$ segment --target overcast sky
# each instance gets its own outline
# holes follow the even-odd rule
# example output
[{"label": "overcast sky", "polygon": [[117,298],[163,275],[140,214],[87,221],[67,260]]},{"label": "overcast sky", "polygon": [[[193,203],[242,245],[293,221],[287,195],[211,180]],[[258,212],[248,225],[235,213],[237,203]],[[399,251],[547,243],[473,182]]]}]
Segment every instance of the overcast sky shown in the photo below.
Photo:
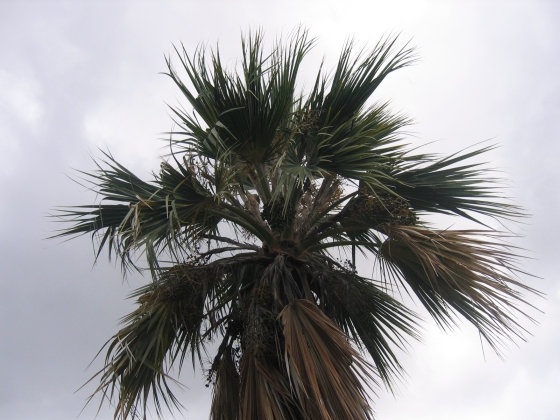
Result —
[{"label": "overcast sky", "polygon": [[[192,52],[200,42],[219,43],[224,57],[233,64],[240,52],[240,31],[262,27],[271,38],[302,23],[318,41],[303,70],[310,73],[324,56],[327,64],[335,62],[344,40],[353,35],[361,44],[374,43],[384,34],[401,32],[401,39],[419,47],[420,62],[390,77],[375,98],[393,101],[394,110],[402,110],[415,119],[413,142],[432,152],[452,152],[489,138],[502,145],[486,158],[512,182],[509,193],[533,215],[527,224],[512,227],[525,236],[516,243],[529,250],[525,268],[540,278],[526,278],[531,285],[547,294],[547,298],[531,300],[545,313],[533,313],[540,325],[527,325],[532,336],[511,346],[503,362],[487,350],[484,358],[477,332],[466,324],[453,333],[444,333],[426,321],[424,343],[416,343],[402,361],[409,375],[396,398],[380,390],[375,407],[380,420],[506,420],[555,420],[560,412],[560,289],[556,278],[560,268],[558,253],[560,156],[560,7],[556,1],[327,1],[109,1],[73,2],[0,0],[0,418],[9,420],[76,419],[93,387],[74,393],[101,365],[99,361],[86,369],[98,350],[118,329],[117,320],[131,310],[133,304],[124,297],[149,279],[133,275],[124,284],[119,269],[102,258],[94,268],[91,241],[86,237],[64,243],[45,240],[58,226],[44,217],[57,205],[86,204],[95,200],[91,193],[68,179],[74,168],[89,170],[94,167],[89,155],[100,156],[98,148],[109,149],[118,160],[145,178],[159,163],[158,156],[163,153],[160,133],[172,128],[166,105],[182,101],[169,79],[158,73],[166,70],[164,56],[172,51],[172,45],[182,43]],[[207,418],[210,394],[199,377],[187,369],[180,379],[191,388],[181,395],[187,419]],[[88,407],[79,418],[93,419],[96,407]],[[110,410],[103,409],[99,419],[111,418]]]}]

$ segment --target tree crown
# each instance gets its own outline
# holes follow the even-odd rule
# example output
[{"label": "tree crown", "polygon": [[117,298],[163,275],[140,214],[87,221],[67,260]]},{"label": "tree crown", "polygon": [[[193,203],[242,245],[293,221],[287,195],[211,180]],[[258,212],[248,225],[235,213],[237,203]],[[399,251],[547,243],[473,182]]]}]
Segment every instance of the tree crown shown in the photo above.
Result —
[{"label": "tree crown", "polygon": [[[331,75],[320,69],[309,92],[298,92],[298,70],[313,42],[301,28],[266,52],[261,31],[243,38],[240,72],[224,68],[219,52],[198,48],[192,56],[183,49],[175,49],[187,83],[167,58],[167,74],[181,91],[193,111],[170,107],[178,129],[171,133],[171,152],[152,181],[142,181],[108,154],[88,176],[102,201],[61,211],[72,224],[58,236],[89,234],[98,239],[98,255],[104,247],[127,267],[135,266],[134,251],[145,253],[154,281],[133,293],[139,308],[123,319],[125,326],[110,342],[98,392],[117,398],[117,415],[128,416],[145,404],[151,392],[159,414],[161,398],[168,406],[179,403],[168,386],[167,369],[190,354],[193,362],[202,360],[207,343],[217,340],[220,344],[206,372],[214,390],[213,419],[371,419],[366,387],[379,379],[388,386],[403,373],[393,348],[405,346],[407,337],[418,338],[417,315],[396,300],[395,287],[413,294],[441,326],[450,327],[458,314],[470,321],[497,352],[505,339],[523,335],[518,319],[525,301],[520,291],[536,292],[518,280],[517,250],[503,241],[507,236],[484,225],[480,216],[511,220],[524,216],[520,208],[506,201],[492,172],[471,160],[494,147],[488,146],[443,157],[419,153],[405,142],[403,130],[411,121],[405,116],[392,113],[387,103],[369,103],[374,91],[389,74],[414,62],[414,50],[390,37],[355,55],[352,42],[346,44]],[[480,225],[472,230],[433,230],[423,221],[428,214],[457,215]],[[356,250],[377,261],[379,279],[361,277],[355,267]],[[344,263],[335,257],[338,251],[350,250],[352,258]],[[371,356],[371,363],[362,357],[362,351]]]}]

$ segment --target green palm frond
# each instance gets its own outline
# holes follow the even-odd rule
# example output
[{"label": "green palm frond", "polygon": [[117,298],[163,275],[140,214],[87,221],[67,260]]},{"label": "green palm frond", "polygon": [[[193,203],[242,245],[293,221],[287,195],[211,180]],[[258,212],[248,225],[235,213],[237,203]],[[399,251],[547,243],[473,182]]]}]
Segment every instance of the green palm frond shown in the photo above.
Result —
[{"label": "green palm frond", "polygon": [[[101,382],[96,392],[101,392],[111,400],[116,399],[115,417],[126,418],[134,411],[139,408],[145,411],[149,394],[153,396],[157,413],[161,414],[160,398],[167,407],[180,406],[169,386],[167,371],[169,362],[179,353],[185,353],[194,340],[197,349],[203,317],[201,304],[205,299],[198,284],[188,284],[184,281],[173,280],[145,287],[132,296],[138,296],[139,308],[122,319],[127,325],[114,336],[107,349],[106,365],[101,374]],[[178,296],[187,296],[184,301]],[[181,290],[178,294],[174,289]]]},{"label": "green palm frond", "polygon": [[317,83],[309,98],[311,109],[321,111],[321,119],[320,126],[336,128],[352,120],[362,109],[377,88],[390,73],[412,64],[415,60],[414,49],[405,47],[397,48],[397,37],[387,37],[366,53],[354,54],[355,47],[353,42],[348,42],[343,49],[339,59],[337,67],[333,75],[328,92],[324,87],[324,83]]},{"label": "green palm frond", "polygon": [[[406,151],[398,132],[409,123],[408,119],[402,116],[393,116],[388,110],[388,104],[380,104],[370,108],[334,129],[327,127],[323,129],[318,129],[313,137],[305,136],[295,136],[282,163],[282,178],[279,184],[284,188],[296,182],[303,184],[305,179],[313,180],[321,177],[330,172],[344,178],[364,182],[372,188],[385,189],[387,185],[398,182],[390,176],[390,170],[395,161]],[[300,149],[304,149],[303,158]]]},{"label": "green palm frond", "polygon": [[215,159],[218,143],[233,151],[241,160],[257,166],[265,164],[276,154],[285,147],[286,138],[277,128],[286,124],[294,102],[296,78],[301,61],[314,42],[308,39],[307,31],[300,30],[294,33],[285,46],[281,41],[276,44],[271,54],[263,55],[263,35],[261,31],[249,36],[243,43],[242,75],[238,75],[227,71],[223,66],[218,52],[212,53],[212,60],[210,64],[205,62],[205,49],[199,49],[192,60],[183,48],[181,59],[181,64],[194,88],[194,93],[186,86],[168,60],[169,75],[177,85],[206,125],[206,131],[199,126],[198,121],[176,108],[172,108],[180,124],[184,126],[188,135],[185,145],[188,149],[192,147],[198,153]]},{"label": "green palm frond", "polygon": [[493,172],[479,163],[473,163],[469,160],[495,148],[495,146],[487,146],[470,152],[458,153],[443,158],[423,156],[411,157],[402,165],[391,172],[391,176],[398,182],[391,185],[397,194],[407,199],[416,210],[436,213],[455,214],[474,221],[479,221],[469,213],[476,213],[493,217],[512,219],[524,216],[523,211],[520,207],[512,204],[501,194],[499,186],[503,181],[494,177]]},{"label": "green palm frond", "polygon": [[162,414],[160,400],[169,408],[181,406],[168,383],[170,379],[168,372],[177,361],[180,370],[186,357],[190,353],[193,365],[202,359],[202,349],[220,330],[226,320],[223,315],[228,303],[221,300],[221,294],[230,287],[231,277],[226,270],[217,269],[205,258],[192,264],[182,264],[160,271],[158,280],[131,293],[131,298],[137,298],[138,308],[121,320],[125,326],[108,342],[105,368],[97,374],[102,377],[96,393],[100,392],[111,401],[115,400],[115,416],[124,419],[133,412],[145,411],[149,394],[153,396],[158,415]]},{"label": "green palm frond", "polygon": [[207,210],[216,206],[212,192],[199,182],[189,169],[179,164],[179,171],[166,162],[162,163],[160,176],[150,183],[144,182],[113,159],[110,155],[106,154],[107,160],[98,164],[98,172],[87,175],[94,191],[103,198],[98,205],[80,206],[71,210],[61,209],[62,216],[74,225],[54,237],[72,236],[90,233],[93,238],[100,234],[97,256],[106,245],[110,256],[113,251],[126,264],[133,264],[131,253],[139,249],[144,249],[150,266],[157,267],[158,254],[164,249],[174,252],[181,252],[181,242],[194,243],[202,234],[215,232],[220,219],[216,212],[210,214]]}]

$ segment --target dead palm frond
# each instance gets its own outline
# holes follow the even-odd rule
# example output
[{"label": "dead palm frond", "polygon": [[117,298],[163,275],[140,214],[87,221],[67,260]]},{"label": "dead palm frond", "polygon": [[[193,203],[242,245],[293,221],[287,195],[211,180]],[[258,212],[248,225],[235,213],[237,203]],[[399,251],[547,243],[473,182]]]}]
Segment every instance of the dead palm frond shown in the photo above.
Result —
[{"label": "dead palm frond", "polygon": [[285,362],[290,382],[305,415],[310,419],[371,419],[371,410],[367,402],[367,396],[364,386],[372,386],[375,382],[371,366],[353,349],[344,333],[309,300],[295,300],[284,308],[280,315],[282,321],[285,344]]},{"label": "dead palm frond", "polygon": [[519,275],[526,274],[515,263],[517,257],[516,248],[504,242],[505,235],[498,232],[476,230],[446,231],[434,231],[414,226],[395,226],[387,225],[382,229],[387,236],[380,249],[386,276],[390,279],[399,279],[407,284],[434,318],[443,326],[449,326],[454,314],[458,313],[475,325],[486,340],[498,353],[503,339],[513,337],[523,337],[525,330],[518,321],[519,316],[528,317],[521,307],[529,305],[522,296],[521,291],[538,293],[519,280]]}]

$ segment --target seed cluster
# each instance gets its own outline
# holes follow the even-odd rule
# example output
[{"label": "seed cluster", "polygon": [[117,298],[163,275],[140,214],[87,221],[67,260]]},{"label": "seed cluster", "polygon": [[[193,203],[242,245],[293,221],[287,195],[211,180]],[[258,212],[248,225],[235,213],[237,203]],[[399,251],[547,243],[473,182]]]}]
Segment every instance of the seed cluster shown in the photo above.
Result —
[{"label": "seed cluster", "polygon": [[274,232],[282,232],[287,226],[291,224],[295,216],[296,212],[289,207],[285,208],[285,202],[284,197],[280,196],[273,201],[264,204],[261,216],[268,224]]},{"label": "seed cluster", "polygon": [[354,215],[369,224],[372,223],[376,225],[384,223],[391,223],[410,226],[416,224],[418,219],[416,213],[410,207],[409,203],[401,197],[386,193],[377,193],[375,196],[370,194],[360,193],[354,202],[353,206]]},{"label": "seed cluster", "polygon": [[311,132],[315,131],[318,127],[317,125],[319,121],[322,110],[309,110],[300,116],[300,120],[297,125],[298,130],[303,134],[306,135]]}]

